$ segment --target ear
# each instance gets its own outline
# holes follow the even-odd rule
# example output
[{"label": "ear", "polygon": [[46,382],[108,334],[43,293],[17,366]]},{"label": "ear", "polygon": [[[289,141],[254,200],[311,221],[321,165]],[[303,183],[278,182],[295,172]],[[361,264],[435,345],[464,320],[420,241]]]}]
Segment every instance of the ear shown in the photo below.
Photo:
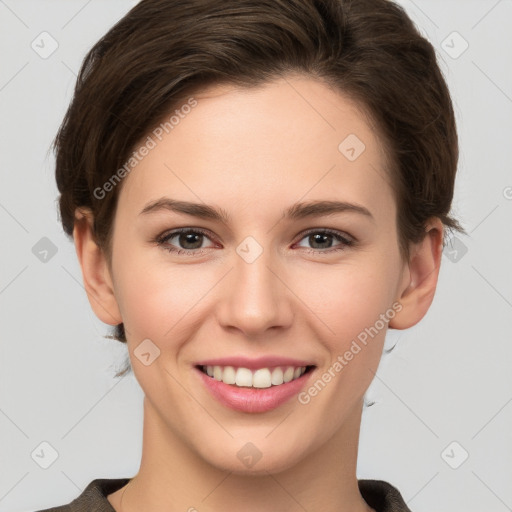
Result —
[{"label": "ear", "polygon": [[97,317],[103,322],[110,325],[116,325],[122,322],[119,308],[114,293],[113,283],[108,263],[103,251],[95,241],[93,223],[93,216],[90,209],[82,208],[77,208],[75,212],[75,223],[73,233],[75,248],[82,271],[82,275],[85,289],[92,308]]},{"label": "ear", "polygon": [[407,329],[418,323],[426,314],[433,300],[437,284],[442,255],[443,243],[443,224],[439,218],[433,216],[426,224],[426,234],[423,240],[412,247],[409,261],[404,270],[404,278],[396,300],[401,304],[402,308],[389,323],[389,328],[400,329]]}]

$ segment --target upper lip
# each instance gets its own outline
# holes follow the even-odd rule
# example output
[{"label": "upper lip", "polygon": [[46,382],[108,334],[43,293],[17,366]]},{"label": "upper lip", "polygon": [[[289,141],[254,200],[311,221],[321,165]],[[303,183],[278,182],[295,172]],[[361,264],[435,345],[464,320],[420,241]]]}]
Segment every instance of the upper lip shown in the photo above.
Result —
[{"label": "upper lip", "polygon": [[230,366],[247,368],[253,370],[261,368],[267,368],[279,366],[289,367],[290,366],[296,367],[311,366],[315,366],[312,362],[285,357],[275,356],[264,356],[257,358],[250,358],[242,356],[233,357],[218,358],[200,361],[195,364],[198,366]]}]

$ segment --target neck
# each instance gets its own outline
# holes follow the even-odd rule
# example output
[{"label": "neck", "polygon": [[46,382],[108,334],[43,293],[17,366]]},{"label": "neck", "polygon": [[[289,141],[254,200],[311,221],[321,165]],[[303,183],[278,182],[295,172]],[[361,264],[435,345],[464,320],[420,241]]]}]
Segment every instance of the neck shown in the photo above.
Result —
[{"label": "neck", "polygon": [[108,498],[117,512],[134,512],[142,509],[148,512],[164,512],[185,511],[216,512],[227,509],[254,512],[262,510],[280,512],[368,512],[372,511],[360,494],[355,474],[362,407],[358,405],[342,427],[324,444],[306,454],[295,464],[278,471],[270,472],[255,465],[253,470],[236,472],[222,469],[211,464],[184,443],[176,433],[171,431],[146,397],[144,398],[144,413],[143,454],[139,471],[124,488]]}]

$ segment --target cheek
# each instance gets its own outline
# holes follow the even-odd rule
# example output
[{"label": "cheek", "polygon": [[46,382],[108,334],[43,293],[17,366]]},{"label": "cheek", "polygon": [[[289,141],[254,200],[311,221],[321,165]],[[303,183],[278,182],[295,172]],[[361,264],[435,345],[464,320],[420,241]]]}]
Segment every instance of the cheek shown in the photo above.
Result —
[{"label": "cheek", "polygon": [[[118,259],[116,278],[116,295],[127,333],[134,340],[147,338],[157,340],[162,339],[166,333],[170,336],[183,323],[183,319],[187,313],[205,292],[209,288],[193,273],[187,272],[175,265],[166,265],[161,262],[152,263],[137,257],[136,253],[126,257]],[[189,279],[192,274],[194,279]]]},{"label": "cheek", "polygon": [[[328,340],[333,347],[341,350],[349,342],[367,328],[373,326],[392,305],[393,297],[392,290],[394,289],[396,277],[394,272],[382,262],[373,264],[358,262],[324,269],[309,274],[310,278],[300,281],[300,285],[293,289],[318,319],[318,325],[323,326],[321,339]],[[381,322],[377,325],[382,329]]]},{"label": "cheek", "polygon": [[322,344],[326,355],[325,366],[319,369],[316,380],[299,396],[300,403],[310,408],[312,421],[317,423],[319,429],[335,432],[354,408],[360,407],[364,395],[373,379],[381,358],[387,324],[380,316],[393,311],[392,304],[391,282],[394,276],[392,271],[386,272],[382,261],[376,259],[380,264],[371,265],[367,262],[363,265],[356,264],[339,266],[337,270],[329,269],[323,276],[319,274],[315,275],[314,286],[302,287],[299,292],[315,315],[316,341]]}]

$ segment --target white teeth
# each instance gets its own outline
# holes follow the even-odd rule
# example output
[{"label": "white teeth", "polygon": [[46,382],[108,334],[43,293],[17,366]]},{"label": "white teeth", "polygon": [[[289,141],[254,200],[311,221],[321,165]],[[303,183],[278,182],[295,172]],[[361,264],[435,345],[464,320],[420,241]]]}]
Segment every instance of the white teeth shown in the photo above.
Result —
[{"label": "white teeth", "polygon": [[222,370],[220,367],[216,366],[214,366],[213,371],[213,377],[217,380],[222,380]]},{"label": "white teeth", "polygon": [[226,366],[228,367],[225,367],[222,373],[222,379],[224,383],[229,384],[235,384],[236,382],[236,373],[235,369],[231,366]]},{"label": "white teeth", "polygon": [[271,384],[276,385],[278,385],[284,382],[283,379],[283,372],[281,368],[275,368],[271,376]]},{"label": "white teeth", "polygon": [[235,384],[238,386],[252,386],[252,373],[249,369],[245,368],[238,368],[236,372],[236,379]]},{"label": "white teeth", "polygon": [[283,377],[284,382],[286,383],[292,380],[294,375],[294,368],[292,367],[287,367]]},{"label": "white teeth", "polygon": [[259,369],[254,372],[252,379],[252,386],[258,388],[266,388],[271,387],[271,371],[267,368],[262,368],[264,369]]},{"label": "white teeth", "polygon": [[272,370],[268,368],[263,368],[253,371],[243,367],[236,368],[232,366],[213,366],[209,365],[201,368],[211,377],[222,382],[240,387],[266,388],[283,384],[289,382],[298,378],[305,373],[306,367],[295,367],[291,366],[285,367],[277,367]]}]

